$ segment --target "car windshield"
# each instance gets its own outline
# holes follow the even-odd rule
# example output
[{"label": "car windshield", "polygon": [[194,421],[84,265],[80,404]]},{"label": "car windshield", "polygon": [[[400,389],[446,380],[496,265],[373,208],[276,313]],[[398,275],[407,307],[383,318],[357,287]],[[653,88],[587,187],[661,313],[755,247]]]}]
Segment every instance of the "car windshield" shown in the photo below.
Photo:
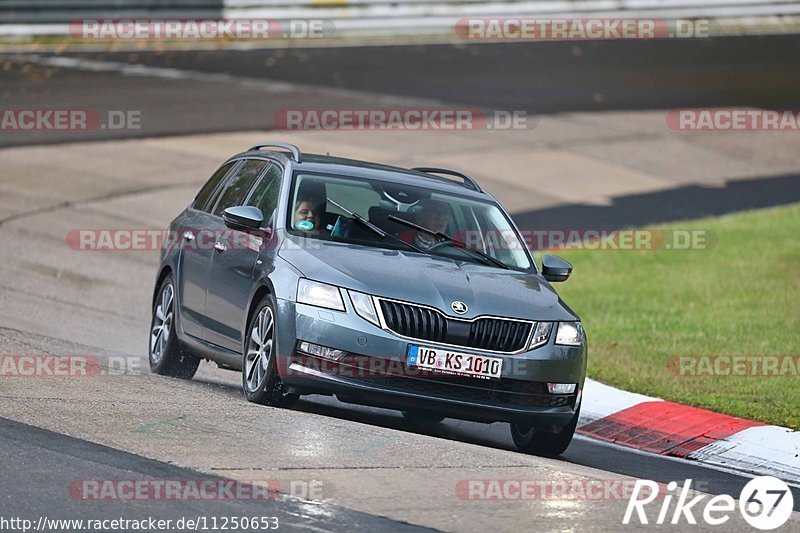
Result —
[{"label": "car windshield", "polygon": [[[379,180],[372,180],[336,175],[295,173],[288,212],[287,228],[290,233],[310,238],[445,256],[453,259],[491,265],[491,261],[462,247],[472,248],[514,269],[527,270],[533,268],[530,257],[505,213],[497,204],[437,190]],[[413,224],[405,224],[392,219],[396,217]],[[375,227],[390,235],[382,237]],[[420,231],[413,226],[420,226],[431,232]],[[454,239],[456,244],[444,238],[445,234]]]}]

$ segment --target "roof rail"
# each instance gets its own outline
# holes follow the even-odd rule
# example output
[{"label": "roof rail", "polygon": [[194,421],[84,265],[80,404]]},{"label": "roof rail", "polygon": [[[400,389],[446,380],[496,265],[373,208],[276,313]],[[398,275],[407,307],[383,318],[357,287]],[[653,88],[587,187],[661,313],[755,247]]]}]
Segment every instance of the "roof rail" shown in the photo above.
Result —
[{"label": "roof rail", "polygon": [[250,147],[248,151],[257,150],[267,147],[274,147],[281,148],[288,151],[292,154],[294,160],[299,163],[301,160],[302,154],[299,148],[295,145],[289,143],[275,142],[269,142],[265,143],[261,143]]},{"label": "roof rail", "polygon": [[470,177],[462,173],[453,170],[433,167],[415,167],[410,170],[419,172],[435,174],[441,174],[456,177],[463,179],[463,186],[474,190],[478,192],[483,192],[477,182]]}]

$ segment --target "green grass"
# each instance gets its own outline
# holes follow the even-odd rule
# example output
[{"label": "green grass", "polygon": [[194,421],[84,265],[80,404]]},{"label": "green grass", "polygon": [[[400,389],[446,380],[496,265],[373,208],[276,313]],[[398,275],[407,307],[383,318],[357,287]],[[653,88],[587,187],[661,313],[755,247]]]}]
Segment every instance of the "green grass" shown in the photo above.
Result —
[{"label": "green grass", "polygon": [[661,229],[703,229],[716,236],[716,244],[705,250],[602,251],[574,250],[557,252],[575,265],[572,279],[556,286],[564,299],[581,317],[589,339],[589,377],[616,387],[766,423],[796,428],[800,422],[800,375],[773,377],[681,376],[667,368],[667,360],[673,355],[800,355],[800,203],[785,207],[739,213],[721,217],[657,227]]}]

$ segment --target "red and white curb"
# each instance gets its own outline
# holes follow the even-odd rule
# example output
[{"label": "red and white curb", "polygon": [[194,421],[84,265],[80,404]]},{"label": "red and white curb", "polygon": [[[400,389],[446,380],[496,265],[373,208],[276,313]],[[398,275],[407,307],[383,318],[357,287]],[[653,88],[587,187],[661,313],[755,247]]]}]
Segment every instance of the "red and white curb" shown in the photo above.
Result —
[{"label": "red and white curb", "polygon": [[698,408],[686,406],[639,394],[623,391],[587,378],[583,394],[583,403],[578,428],[578,433],[597,439],[657,454],[684,458],[715,466],[728,468],[752,474],[771,475],[792,483],[800,483],[800,432],[781,427],[767,425]]}]

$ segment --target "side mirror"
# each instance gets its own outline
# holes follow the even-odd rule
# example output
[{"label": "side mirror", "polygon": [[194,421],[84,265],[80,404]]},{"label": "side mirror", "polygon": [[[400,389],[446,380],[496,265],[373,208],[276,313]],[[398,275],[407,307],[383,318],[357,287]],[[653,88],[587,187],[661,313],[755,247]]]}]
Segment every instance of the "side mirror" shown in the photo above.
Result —
[{"label": "side mirror", "polygon": [[252,206],[234,206],[224,210],[222,217],[225,224],[228,228],[239,231],[248,231],[260,228],[264,220],[261,210]]},{"label": "side mirror", "polygon": [[551,282],[562,282],[567,280],[572,272],[573,266],[567,261],[557,256],[545,254],[542,259],[542,274],[545,279]]}]

